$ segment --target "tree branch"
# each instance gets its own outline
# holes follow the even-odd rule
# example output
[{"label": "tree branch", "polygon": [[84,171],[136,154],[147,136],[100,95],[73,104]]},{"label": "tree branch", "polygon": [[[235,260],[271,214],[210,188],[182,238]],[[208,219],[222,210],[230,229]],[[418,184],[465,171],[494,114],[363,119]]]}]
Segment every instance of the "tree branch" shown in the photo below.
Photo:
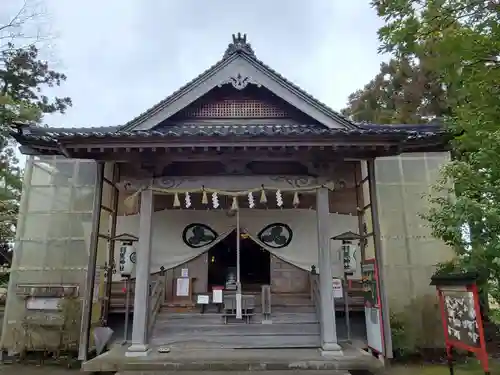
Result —
[{"label": "tree branch", "polygon": [[[17,45],[15,46],[24,48],[46,39],[47,35],[41,31],[41,21],[45,13],[42,7],[42,2],[37,0],[24,0],[22,6],[16,11],[14,15],[7,17],[7,20],[3,21],[0,20],[0,52],[11,48],[13,43],[20,40],[27,41],[26,45],[21,46]],[[36,19],[37,23],[33,23]]]}]

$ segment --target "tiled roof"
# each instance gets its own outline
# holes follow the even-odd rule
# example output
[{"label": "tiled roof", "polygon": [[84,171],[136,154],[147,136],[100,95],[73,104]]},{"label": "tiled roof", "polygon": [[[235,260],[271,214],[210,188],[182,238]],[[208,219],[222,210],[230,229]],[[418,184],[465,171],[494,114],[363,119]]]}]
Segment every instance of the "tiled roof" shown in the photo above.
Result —
[{"label": "tiled roof", "polygon": [[236,125],[178,124],[159,130],[122,131],[115,127],[95,128],[70,128],[66,129],[56,128],[29,128],[21,134],[13,134],[21,142],[38,140],[43,142],[60,141],[75,139],[106,139],[146,138],[213,137],[243,137],[247,138],[260,137],[310,137],[347,136],[351,137],[364,136],[388,136],[405,140],[431,138],[447,134],[439,125],[382,125],[360,124],[355,129],[335,128],[326,128],[320,125],[295,125],[291,124],[273,125],[266,124]]},{"label": "tiled roof", "polygon": [[111,126],[89,127],[74,127],[70,128],[52,127],[48,127],[30,126],[23,128],[25,132],[34,135],[45,135],[48,133],[89,133],[114,132],[119,130],[120,126]]}]

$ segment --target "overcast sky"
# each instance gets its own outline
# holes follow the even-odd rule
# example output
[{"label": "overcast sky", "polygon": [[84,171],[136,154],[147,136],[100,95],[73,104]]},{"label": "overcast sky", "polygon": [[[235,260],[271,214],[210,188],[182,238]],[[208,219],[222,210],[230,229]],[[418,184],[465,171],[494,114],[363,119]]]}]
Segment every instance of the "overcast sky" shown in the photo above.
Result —
[{"label": "overcast sky", "polygon": [[[47,117],[45,121],[54,126],[98,126],[123,124],[159,101],[219,60],[231,39],[231,33],[245,32],[258,58],[326,104],[337,110],[344,106],[348,95],[365,84],[376,74],[383,57],[377,54],[377,30],[382,24],[369,5],[369,0],[202,0],[44,0],[52,33],[56,36],[51,56],[55,68],[67,74],[68,80],[56,93],[72,97],[74,105],[65,115]],[[19,0],[1,0],[14,2]]]}]

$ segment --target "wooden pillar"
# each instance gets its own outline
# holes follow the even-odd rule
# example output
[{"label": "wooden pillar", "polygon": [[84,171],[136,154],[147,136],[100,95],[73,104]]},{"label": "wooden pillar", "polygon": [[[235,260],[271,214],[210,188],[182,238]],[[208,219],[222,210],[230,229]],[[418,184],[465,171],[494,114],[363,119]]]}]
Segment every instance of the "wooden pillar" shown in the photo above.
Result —
[{"label": "wooden pillar", "polygon": [[78,359],[81,361],[86,361],[88,356],[91,326],[92,313],[92,309],[96,271],[99,233],[103,187],[104,171],[104,162],[96,162],[96,182],[93,201],[92,226],[89,249],[89,255],[87,268],[87,272],[85,280],[85,290],[83,300],[81,327],[81,333],[80,338]]},{"label": "wooden pillar", "polygon": [[109,269],[106,275],[105,288],[105,301],[102,315],[107,326],[108,324],[109,313],[111,308],[111,300],[113,277],[113,270],[116,270],[116,261],[114,258],[114,253],[116,241],[113,239],[116,237],[117,223],[117,217],[119,201],[119,191],[116,184],[119,182],[119,164],[114,162],[113,167],[112,187],[113,191],[112,196],[112,206],[110,235],[110,239],[108,243],[108,252],[107,261]]},{"label": "wooden pillar", "polygon": [[135,285],[134,308],[134,312],[132,332],[132,344],[128,349],[126,353],[127,357],[145,356],[149,353],[148,339],[148,327],[149,307],[150,298],[149,294],[150,276],[152,224],[152,217],[154,209],[153,202],[154,198],[152,189],[148,189],[141,192],[141,197],[139,227],[139,238],[137,250],[135,275],[136,275]]},{"label": "wooden pillar", "polygon": [[241,251],[240,247],[241,243],[240,232],[240,213],[239,208],[236,211],[236,252],[237,260],[236,258],[237,265],[236,263],[237,268],[236,283],[237,288],[236,293],[236,319],[242,319],[242,296],[241,273]]},{"label": "wooden pillar", "polygon": [[337,339],[336,324],[332,282],[332,268],[337,269],[337,262],[341,266],[340,261],[333,262],[330,250],[330,231],[329,208],[329,193],[327,188],[318,188],[316,195],[317,229],[318,233],[318,259],[320,284],[321,338],[323,353],[327,354],[330,353],[336,355],[342,354],[341,348],[338,344]]}]

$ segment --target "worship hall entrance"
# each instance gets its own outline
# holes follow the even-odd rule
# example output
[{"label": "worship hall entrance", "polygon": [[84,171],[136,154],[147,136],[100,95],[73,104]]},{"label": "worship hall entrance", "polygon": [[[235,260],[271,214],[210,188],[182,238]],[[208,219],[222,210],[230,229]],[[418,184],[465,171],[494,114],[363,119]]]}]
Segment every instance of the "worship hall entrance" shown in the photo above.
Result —
[{"label": "worship hall entrance", "polygon": [[[270,285],[270,279],[271,257],[269,251],[265,250],[255,242],[247,235],[243,233],[239,237],[240,255],[240,278],[243,291],[260,291],[262,285]],[[227,290],[236,289],[237,271],[237,233],[235,229],[226,238],[215,245],[208,252],[208,283],[209,291],[214,286],[224,286]]]}]

